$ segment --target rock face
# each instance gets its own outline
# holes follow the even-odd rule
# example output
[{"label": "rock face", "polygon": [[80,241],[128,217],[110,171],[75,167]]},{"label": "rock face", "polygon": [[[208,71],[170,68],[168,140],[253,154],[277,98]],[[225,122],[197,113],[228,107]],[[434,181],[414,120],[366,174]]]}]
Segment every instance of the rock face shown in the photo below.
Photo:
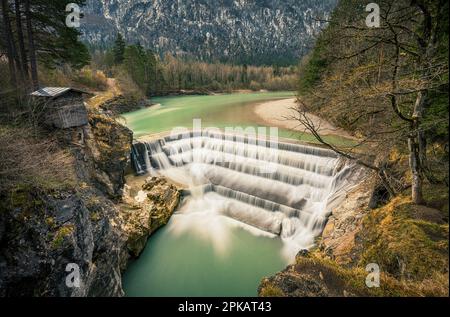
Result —
[{"label": "rock face", "polygon": [[258,0],[220,1],[215,0],[169,1],[163,0],[141,1],[135,0],[129,1],[122,0],[106,1],[88,0],[84,10],[86,16],[82,24],[85,39],[91,44],[100,45],[114,41],[117,32],[121,32],[130,43],[140,41],[143,45],[160,53],[170,52],[174,54],[193,56],[205,60],[217,59],[252,64],[288,64],[297,63],[298,59],[309,51],[314,41],[314,37],[325,25],[317,19],[327,17],[336,4],[336,0],[319,1],[311,0],[280,0],[262,1]]},{"label": "rock face", "polygon": [[91,112],[89,118],[90,125],[85,129],[85,140],[86,146],[82,156],[91,158],[91,160],[83,160],[88,162],[92,161],[93,165],[87,167],[89,174],[84,177],[89,176],[99,189],[106,193],[112,198],[120,198],[122,195],[122,190],[125,182],[124,177],[124,172],[129,159],[132,144],[133,134],[130,130],[109,117],[95,112]]},{"label": "rock face", "polygon": [[137,257],[143,250],[149,236],[162,226],[166,224],[175,210],[180,200],[180,192],[174,185],[170,184],[163,178],[156,178],[154,177],[147,180],[143,186],[143,190],[140,193],[143,201],[130,200],[126,201],[126,205],[122,209],[121,217],[123,220],[123,225],[122,229],[125,233],[127,237],[127,247],[131,255]]},{"label": "rock face", "polygon": [[[371,197],[370,190],[374,179],[369,177],[348,193],[345,200],[336,208],[332,212],[318,242],[317,252],[333,261],[328,261],[316,256],[305,250],[299,252],[294,265],[289,266],[283,271],[271,277],[263,279],[259,288],[259,295],[264,296],[288,296],[297,297],[350,296],[365,296],[369,294],[361,287],[354,287],[351,283],[352,279],[356,279],[358,274],[354,274],[340,269],[337,264],[345,266],[356,263],[359,258],[361,243],[358,238],[358,234],[362,226],[362,219],[368,211],[368,205]],[[360,281],[364,282],[364,277]]]},{"label": "rock face", "polygon": [[345,201],[334,210],[328,220],[323,232],[318,246],[321,251],[339,264],[343,265],[354,264],[359,260],[358,256],[360,251],[359,247],[361,244],[357,234],[361,229],[363,217],[370,211],[368,207],[371,196],[370,193],[372,188],[373,178],[368,177],[367,180],[360,184],[354,189],[348,193]]},{"label": "rock face", "polygon": [[[120,276],[121,270],[126,266],[127,256],[123,251],[125,241],[116,223],[119,211],[113,203],[94,190],[88,189],[77,191],[64,191],[45,193],[33,188],[21,188],[11,192],[7,198],[10,202],[10,208],[4,209],[0,220],[5,228],[5,234],[1,237],[2,247],[0,251],[0,296],[123,296]],[[69,273],[65,269],[72,264],[78,265],[80,276],[80,287],[67,287],[66,280]]]},{"label": "rock face", "polygon": [[[146,198],[140,203],[116,205],[102,195],[98,190],[87,187],[72,192],[67,191],[44,193],[32,188],[21,188],[14,191],[7,197],[1,197],[11,202],[0,218],[2,248],[0,252],[0,296],[123,296],[121,276],[130,258],[137,257],[143,250],[149,236],[168,221],[178,204],[180,195],[176,187],[167,183],[164,179],[155,178],[148,181],[144,187]],[[67,287],[66,282],[69,273],[65,269],[72,264],[78,265],[80,276],[80,287]]]},{"label": "rock face", "polygon": [[[273,296],[278,294],[278,296],[301,297],[342,297],[347,296],[364,295],[359,293],[358,294],[352,293],[345,289],[347,282],[344,276],[340,276],[326,266],[313,260],[309,261],[299,260],[297,264],[288,267],[283,271],[272,277],[263,280],[258,290],[260,295],[265,296]],[[309,256],[302,255],[305,259]],[[301,272],[299,275],[297,272]]]},{"label": "rock face", "polygon": [[[141,203],[124,202],[118,203],[124,187],[124,173],[131,147],[132,135],[130,131],[113,120],[98,113],[90,113],[90,125],[80,129],[64,131],[58,137],[66,143],[67,149],[75,156],[78,185],[49,190],[38,186],[23,186],[0,192],[0,297],[9,296],[123,296],[121,276],[130,258],[138,256],[144,247],[149,235],[167,222],[178,204],[179,194],[177,188],[160,179],[152,179],[144,185],[145,196]],[[74,272],[79,274],[79,285],[73,284],[75,277]]]}]

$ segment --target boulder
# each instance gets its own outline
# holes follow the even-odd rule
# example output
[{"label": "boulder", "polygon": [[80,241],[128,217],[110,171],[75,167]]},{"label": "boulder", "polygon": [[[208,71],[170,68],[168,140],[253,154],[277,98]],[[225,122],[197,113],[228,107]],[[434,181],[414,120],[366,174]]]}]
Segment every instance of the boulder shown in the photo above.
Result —
[{"label": "boulder", "polygon": [[133,202],[132,196],[128,199],[127,204],[123,206],[121,216],[123,220],[123,230],[127,237],[127,247],[132,256],[137,257],[144,249],[149,236],[162,226],[167,223],[178,205],[180,198],[180,192],[177,187],[169,183],[166,179],[157,177],[147,179],[140,193]]}]

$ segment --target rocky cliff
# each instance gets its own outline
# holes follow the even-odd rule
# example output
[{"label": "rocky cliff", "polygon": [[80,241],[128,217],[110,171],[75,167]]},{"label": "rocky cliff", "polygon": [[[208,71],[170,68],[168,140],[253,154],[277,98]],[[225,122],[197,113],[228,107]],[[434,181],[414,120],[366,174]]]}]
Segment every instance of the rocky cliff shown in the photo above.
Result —
[{"label": "rocky cliff", "polygon": [[[428,206],[419,206],[412,203],[407,192],[384,205],[369,207],[373,202],[373,189],[378,188],[373,177],[369,178],[348,194],[344,203],[334,210],[315,249],[308,251],[300,251],[295,262],[280,273],[263,279],[258,290],[260,296],[290,296],[295,297],[344,296],[448,296],[448,191],[445,186],[439,187],[426,187],[426,194],[430,202]],[[380,280],[379,287],[368,287],[366,282],[369,272],[366,265],[378,265],[380,272]]]},{"label": "rocky cliff", "polygon": [[178,0],[174,1],[158,0],[135,0],[129,1],[122,0],[104,1],[88,0],[84,11],[86,15],[82,25],[85,40],[94,45],[110,44],[115,38],[117,32],[121,32],[130,43],[140,41],[143,45],[160,53],[170,52],[174,54],[191,56],[205,60],[215,59],[253,64],[288,64],[297,63],[298,59],[309,51],[316,35],[325,24],[318,19],[327,17],[336,4],[336,0],[317,1],[280,0],[263,1],[259,0],[241,0],[237,1],[225,0],[194,0],[190,1]]},{"label": "rocky cliff", "polygon": [[[138,205],[131,200],[123,201],[124,173],[132,143],[132,132],[108,117],[96,111],[91,111],[89,117],[89,125],[82,128],[54,132],[62,146],[73,155],[77,179],[77,184],[53,189],[45,188],[39,184],[18,186],[0,192],[0,296],[123,296],[121,275],[131,257],[138,256],[144,247],[149,235],[162,225],[166,223],[178,204],[179,194],[177,188],[159,179],[149,180],[143,189],[144,197]],[[78,269],[80,284],[73,287],[67,285],[67,278],[73,282],[69,274],[73,272],[73,264]]]},{"label": "rocky cliff", "polygon": [[[30,187],[13,190],[5,199],[7,203],[2,212],[1,221],[4,230],[1,236],[0,264],[2,268],[0,274],[0,296],[119,296],[123,294],[121,286],[120,273],[125,266],[127,258],[123,250],[124,240],[115,223],[119,213],[115,205],[98,191],[90,189],[57,191],[52,193],[42,192],[37,188]],[[81,280],[80,287],[69,288],[66,284],[68,273],[65,268],[72,263],[78,266]]]}]

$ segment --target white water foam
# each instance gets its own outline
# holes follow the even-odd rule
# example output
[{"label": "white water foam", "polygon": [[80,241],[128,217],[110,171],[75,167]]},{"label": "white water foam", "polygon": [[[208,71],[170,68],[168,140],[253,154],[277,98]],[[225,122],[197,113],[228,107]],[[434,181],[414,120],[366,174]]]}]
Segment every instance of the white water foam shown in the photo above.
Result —
[{"label": "white water foam", "polygon": [[241,137],[220,139],[213,135],[200,136],[190,135],[190,138],[176,139],[166,138],[144,143],[135,144],[132,152],[133,162],[136,172],[141,173],[161,174],[188,188],[182,204],[170,223],[169,230],[175,234],[180,234],[190,230],[210,241],[219,255],[225,255],[229,245],[229,225],[238,226],[254,234],[281,238],[284,243],[283,255],[292,262],[299,250],[312,248],[315,239],[322,231],[331,212],[345,197],[345,193],[358,182],[361,176],[361,169],[346,164],[331,151],[317,147],[283,143],[277,143],[275,148],[260,142],[252,142]]}]

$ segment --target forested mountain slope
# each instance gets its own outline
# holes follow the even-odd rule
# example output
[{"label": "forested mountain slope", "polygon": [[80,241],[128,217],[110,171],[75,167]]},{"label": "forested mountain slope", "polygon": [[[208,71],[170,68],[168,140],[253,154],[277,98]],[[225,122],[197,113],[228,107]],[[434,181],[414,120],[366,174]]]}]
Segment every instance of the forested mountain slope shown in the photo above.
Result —
[{"label": "forested mountain slope", "polygon": [[296,63],[298,58],[306,54],[314,43],[314,37],[325,24],[317,19],[326,17],[336,4],[336,0],[319,1],[315,0],[285,0],[265,1],[197,0],[190,1],[176,0],[172,1],[160,0],[145,1],[129,0],[100,1],[89,0],[84,10],[86,15],[83,25],[85,40],[94,45],[104,45],[113,41],[117,32],[121,32],[128,41],[134,42],[139,41],[144,46],[158,51],[191,56],[205,60],[218,60],[254,64],[278,64],[283,65]]}]

